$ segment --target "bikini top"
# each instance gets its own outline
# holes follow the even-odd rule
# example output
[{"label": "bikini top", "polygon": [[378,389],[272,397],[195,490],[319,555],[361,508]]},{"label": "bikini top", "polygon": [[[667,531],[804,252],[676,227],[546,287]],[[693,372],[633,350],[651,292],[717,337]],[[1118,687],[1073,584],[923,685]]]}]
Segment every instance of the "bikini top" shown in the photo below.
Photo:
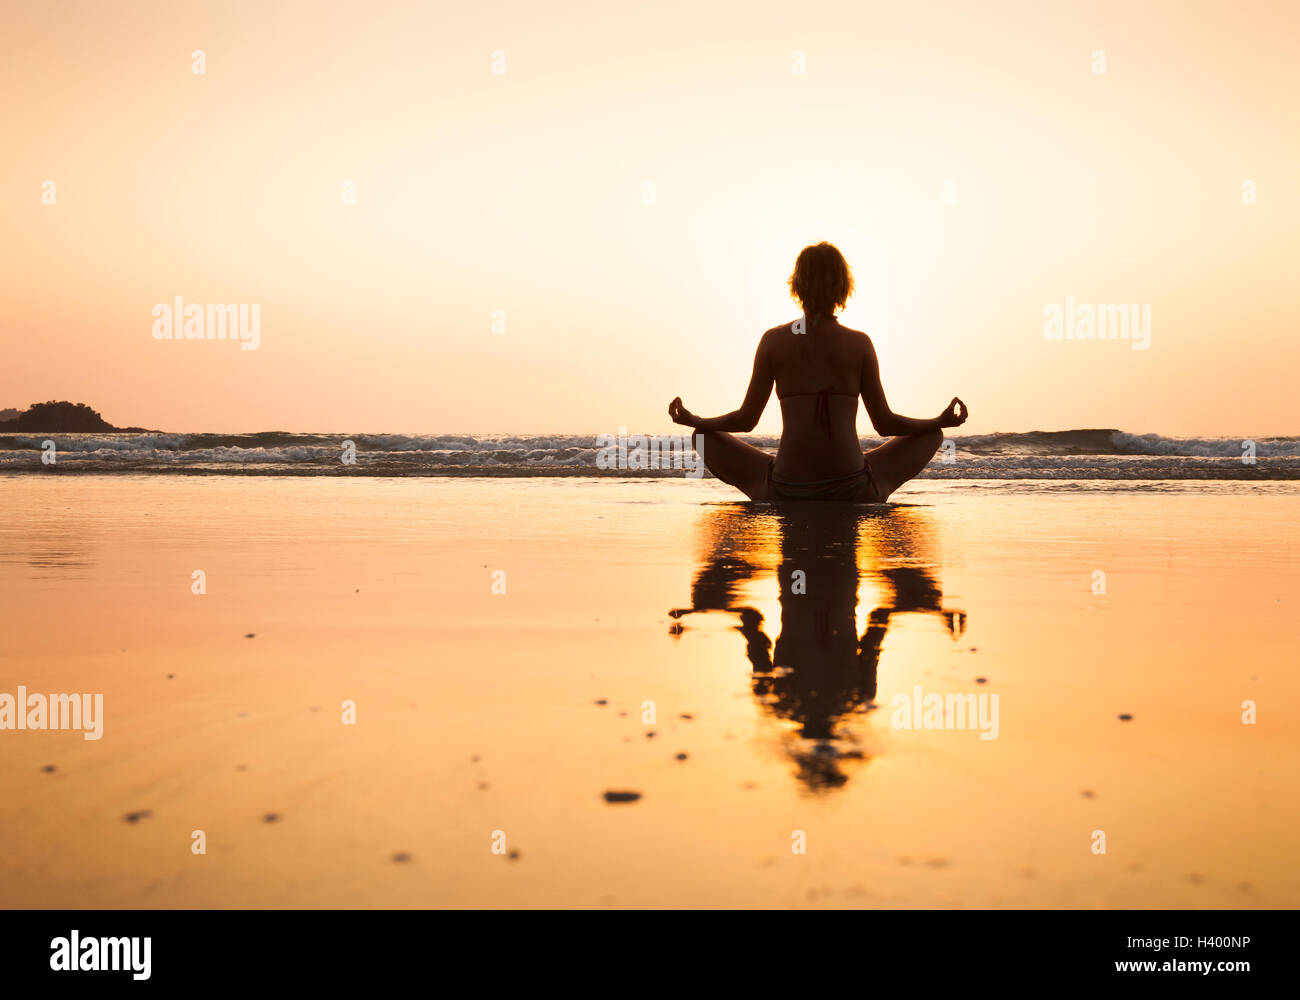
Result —
[{"label": "bikini top", "polygon": [[826,427],[828,435],[830,431],[829,396],[834,395],[856,397],[858,393],[835,392],[830,385],[815,392],[790,393],[784,396],[778,395],[780,401],[799,396],[816,396],[815,411],[815,419],[817,423]]}]

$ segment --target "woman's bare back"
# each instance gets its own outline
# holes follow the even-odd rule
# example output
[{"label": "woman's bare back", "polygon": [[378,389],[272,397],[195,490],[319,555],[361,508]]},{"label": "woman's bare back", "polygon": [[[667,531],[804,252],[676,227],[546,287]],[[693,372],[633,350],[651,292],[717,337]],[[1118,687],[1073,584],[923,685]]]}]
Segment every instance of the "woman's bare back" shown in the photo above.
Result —
[{"label": "woman's bare back", "polygon": [[868,338],[863,333],[846,328],[830,317],[809,323],[798,321],[767,331],[759,349],[766,349],[782,411],[783,429],[773,472],[778,479],[796,482],[828,479],[851,474],[862,468],[862,453],[856,424]]}]

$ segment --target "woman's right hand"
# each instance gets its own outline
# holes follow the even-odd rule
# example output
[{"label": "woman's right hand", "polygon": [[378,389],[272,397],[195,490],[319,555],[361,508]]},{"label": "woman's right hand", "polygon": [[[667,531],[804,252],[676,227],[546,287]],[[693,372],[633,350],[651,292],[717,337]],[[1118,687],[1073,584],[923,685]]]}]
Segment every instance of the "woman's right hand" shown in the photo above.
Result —
[{"label": "woman's right hand", "polygon": [[959,426],[965,422],[969,414],[968,408],[960,398],[954,397],[948,406],[938,418],[940,427],[954,427]]}]

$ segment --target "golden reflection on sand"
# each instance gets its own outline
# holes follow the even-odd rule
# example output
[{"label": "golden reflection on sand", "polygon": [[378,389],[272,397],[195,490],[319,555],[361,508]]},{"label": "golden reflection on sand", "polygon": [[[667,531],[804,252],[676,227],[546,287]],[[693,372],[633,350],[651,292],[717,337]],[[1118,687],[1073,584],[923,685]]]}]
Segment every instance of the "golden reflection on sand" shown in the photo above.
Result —
[{"label": "golden reflection on sand", "polygon": [[[965,613],[945,606],[935,551],[937,528],[924,508],[899,505],[888,507],[806,503],[780,506],[738,504],[709,506],[701,520],[698,567],[691,591],[691,606],[669,612],[679,622],[696,613],[724,613],[737,615],[736,630],[745,638],[753,695],[767,713],[787,723],[783,747],[794,763],[798,780],[813,792],[841,787],[849,780],[846,768],[869,760],[847,720],[876,710],[877,675],[887,634],[899,615],[911,613],[939,615],[955,640],[965,630]],[[747,597],[765,577],[779,583],[780,615],[776,628]]]}]

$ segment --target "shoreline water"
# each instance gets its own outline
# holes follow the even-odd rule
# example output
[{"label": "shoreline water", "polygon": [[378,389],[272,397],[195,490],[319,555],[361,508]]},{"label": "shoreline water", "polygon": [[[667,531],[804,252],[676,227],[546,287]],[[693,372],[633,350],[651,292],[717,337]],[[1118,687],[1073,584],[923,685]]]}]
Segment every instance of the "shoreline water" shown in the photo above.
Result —
[{"label": "shoreline water", "polygon": [[[1300,700],[1293,660],[1300,488],[1293,484],[913,482],[889,506],[815,505],[814,516],[743,502],[718,481],[582,479],[382,479],[24,475],[0,477],[0,607],[5,608],[5,676],[31,690],[104,694],[104,738],[88,743],[79,732],[1,732],[0,884],[11,907],[636,906],[1268,908],[1300,904],[1290,845],[1300,808],[1295,767]],[[997,738],[964,728],[895,726],[893,705],[920,689],[924,698],[998,697]],[[1244,724],[1242,702],[1258,704],[1258,724]],[[206,855],[190,852],[195,830],[206,835]]]},{"label": "shoreline water", "polygon": [[[265,476],[569,477],[576,476],[647,478],[691,475],[694,455],[679,435],[626,435],[548,435],[510,436],[359,434],[353,436],[272,432],[244,435],[198,434],[130,434],[0,435],[0,474],[71,473],[227,474]],[[1111,430],[949,436],[921,476],[940,479],[1300,481],[1300,436],[1247,439],[1143,435]],[[752,434],[738,437],[771,453],[776,451],[778,437]],[[860,446],[867,451],[881,442],[878,438],[862,437]],[[656,446],[671,438],[673,447],[665,451]]]}]

